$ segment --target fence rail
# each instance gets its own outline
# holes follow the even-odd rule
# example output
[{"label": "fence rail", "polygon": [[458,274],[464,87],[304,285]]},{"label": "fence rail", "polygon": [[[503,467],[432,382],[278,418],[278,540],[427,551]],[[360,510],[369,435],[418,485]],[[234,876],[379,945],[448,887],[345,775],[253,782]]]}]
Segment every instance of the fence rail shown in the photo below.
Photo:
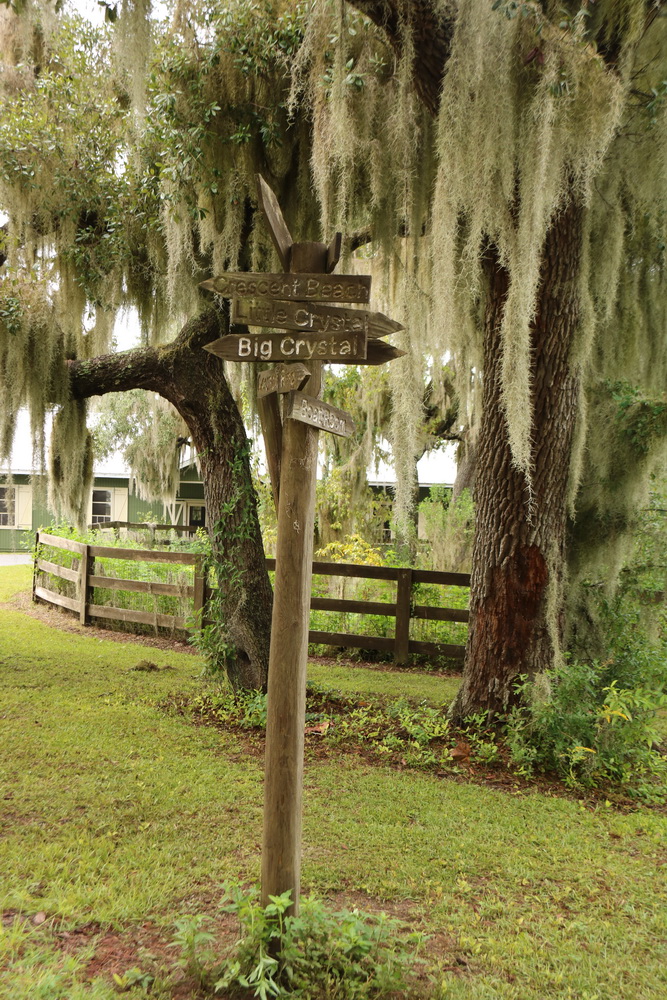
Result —
[{"label": "fence rail", "polygon": [[[81,543],[38,531],[33,577],[33,600],[40,599],[78,613],[82,625],[93,619],[114,620],[182,630],[186,629],[186,617],[94,604],[94,588],[159,595],[172,595],[192,600],[192,617],[200,619],[212,589],[208,584],[204,556],[192,553],[152,550],[142,550]],[[411,654],[431,655],[436,657],[463,658],[465,647],[460,645],[410,640],[410,623],[414,620],[446,621],[468,623],[468,610],[414,604],[413,586],[420,583],[462,587],[469,587],[469,574],[401,568],[313,562],[313,575],[388,581],[397,583],[395,602],[362,601],[339,598],[312,597],[311,609],[395,618],[394,637],[388,637],[310,630],[309,642],[347,648],[392,652],[394,660],[399,665],[407,663]],[[110,577],[96,573],[95,560],[98,558],[177,564],[194,567],[193,585],[185,585]],[[79,560],[78,568],[61,566],[43,557],[45,546],[72,552]],[[63,595],[43,585],[39,580],[41,574],[51,575],[75,585],[75,597]],[[275,570],[275,559],[266,559],[267,569]]]},{"label": "fence rail", "polygon": [[107,529],[112,529],[117,533],[122,529],[135,531],[146,530],[153,538],[156,531],[174,532],[179,535],[193,535],[199,530],[197,526],[174,524],[162,524],[151,522],[134,522],[112,521],[104,521],[88,525],[88,530],[95,531],[99,531]]}]

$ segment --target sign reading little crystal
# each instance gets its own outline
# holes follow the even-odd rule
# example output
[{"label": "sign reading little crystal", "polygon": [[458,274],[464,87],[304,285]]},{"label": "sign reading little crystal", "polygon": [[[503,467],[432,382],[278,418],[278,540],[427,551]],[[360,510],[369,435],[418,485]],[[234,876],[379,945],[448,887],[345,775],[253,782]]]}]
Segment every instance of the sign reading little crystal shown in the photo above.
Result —
[{"label": "sign reading little crystal", "polygon": [[268,299],[252,300],[233,299],[232,303],[231,318],[232,323],[263,327],[318,333],[340,332],[345,333],[366,333],[368,329],[368,312],[362,311],[307,303],[273,301]]},{"label": "sign reading little crystal", "polygon": [[309,361],[332,361],[342,363],[350,363],[363,362],[366,358],[366,335],[329,334],[325,337],[308,334],[301,336],[290,334],[248,334],[227,335],[205,346],[205,349],[228,361],[246,361],[250,362],[278,360]]},{"label": "sign reading little crystal", "polygon": [[287,403],[286,416],[337,435],[345,437],[349,437],[354,433],[355,425],[349,414],[326,403],[295,390],[287,396]]}]

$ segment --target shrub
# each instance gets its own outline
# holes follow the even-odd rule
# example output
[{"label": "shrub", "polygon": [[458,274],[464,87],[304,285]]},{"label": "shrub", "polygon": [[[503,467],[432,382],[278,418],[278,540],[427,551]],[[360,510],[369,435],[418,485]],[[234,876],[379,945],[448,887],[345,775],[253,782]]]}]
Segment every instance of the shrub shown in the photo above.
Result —
[{"label": "shrub", "polygon": [[[359,911],[328,912],[322,903],[313,899],[302,899],[298,916],[289,915],[291,891],[272,897],[266,908],[260,905],[256,888],[245,893],[241,888],[227,886],[222,909],[238,916],[241,934],[232,954],[206,974],[203,965],[209,959],[211,935],[205,932],[202,917],[191,918],[193,934],[180,921],[176,942],[183,950],[184,962],[200,982],[210,983],[216,992],[238,989],[251,990],[254,996],[262,998],[300,997],[322,1000],[356,1000],[360,998],[381,997],[398,990],[405,996],[409,995],[407,976],[422,935],[411,934],[400,938],[401,925],[384,914],[377,916],[362,915]],[[202,952],[197,952],[197,939],[201,942]],[[413,955],[408,950],[408,945],[413,945]]]},{"label": "shrub", "polygon": [[655,725],[656,710],[667,705],[667,697],[643,687],[623,688],[616,679],[609,681],[610,662],[586,664],[575,661],[563,665],[549,675],[551,692],[545,697],[537,685],[522,678],[520,683],[523,705],[515,707],[506,719],[505,734],[513,763],[524,775],[539,770],[556,772],[570,787],[593,786],[606,782],[627,784],[633,779],[667,774],[666,760],[656,748],[660,734]]}]

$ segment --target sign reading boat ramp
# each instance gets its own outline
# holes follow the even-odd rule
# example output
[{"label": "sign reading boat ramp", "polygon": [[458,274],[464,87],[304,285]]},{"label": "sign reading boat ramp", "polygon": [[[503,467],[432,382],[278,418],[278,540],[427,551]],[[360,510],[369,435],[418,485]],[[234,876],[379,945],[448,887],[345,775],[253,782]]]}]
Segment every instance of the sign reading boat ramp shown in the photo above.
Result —
[{"label": "sign reading boat ramp", "polygon": [[228,361],[242,361],[253,362],[279,360],[284,361],[331,361],[345,364],[364,362],[367,356],[366,335],[333,333],[323,336],[305,334],[301,336],[290,334],[248,334],[226,335],[205,346],[206,350]]},{"label": "sign reading boat ramp", "polygon": [[370,297],[371,277],[359,275],[336,275],[301,273],[274,274],[243,272],[225,272],[220,276],[201,282],[200,287],[229,298],[265,298],[282,300],[358,303],[368,303]]},{"label": "sign reading boat ramp", "polygon": [[345,412],[319,400],[298,391],[293,391],[287,397],[287,406],[285,416],[340,436],[351,437],[354,432],[355,424],[351,417]]}]

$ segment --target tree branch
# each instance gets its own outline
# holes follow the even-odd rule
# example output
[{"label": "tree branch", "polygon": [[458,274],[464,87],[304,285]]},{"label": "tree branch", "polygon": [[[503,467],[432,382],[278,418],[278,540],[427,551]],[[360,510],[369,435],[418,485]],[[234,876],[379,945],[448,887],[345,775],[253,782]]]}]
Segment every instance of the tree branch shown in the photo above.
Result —
[{"label": "tree branch", "polygon": [[191,359],[193,351],[200,355],[197,360],[202,366],[215,365],[219,360],[201,350],[203,346],[220,335],[221,316],[215,310],[208,310],[187,323],[175,339],[169,344],[155,348],[138,348],[124,352],[100,356],[87,360],[73,360],[66,362],[69,370],[71,394],[74,399],[82,399],[114,392],[121,392],[139,388],[156,392],[175,403],[175,374],[179,367],[179,359],[187,352]]},{"label": "tree branch", "polygon": [[436,9],[436,5],[428,0],[347,0],[384,31],[391,46],[398,55],[402,53],[405,35],[410,32],[415,54],[413,64],[413,82],[417,93],[432,115],[437,113],[445,67],[450,54],[455,17],[446,15]]}]

